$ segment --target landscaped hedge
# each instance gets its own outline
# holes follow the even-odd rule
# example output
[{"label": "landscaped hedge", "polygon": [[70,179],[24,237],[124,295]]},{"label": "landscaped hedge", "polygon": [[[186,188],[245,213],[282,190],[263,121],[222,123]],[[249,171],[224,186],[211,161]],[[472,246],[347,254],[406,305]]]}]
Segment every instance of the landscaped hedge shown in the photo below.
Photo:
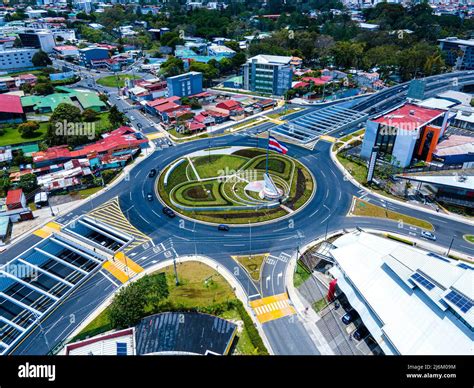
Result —
[{"label": "landscaped hedge", "polygon": [[265,346],[262,339],[259,334],[252,320],[245,309],[241,301],[236,301],[236,308],[243,321],[248,334],[249,338],[253,345],[257,350],[259,355],[269,355],[268,351]]}]

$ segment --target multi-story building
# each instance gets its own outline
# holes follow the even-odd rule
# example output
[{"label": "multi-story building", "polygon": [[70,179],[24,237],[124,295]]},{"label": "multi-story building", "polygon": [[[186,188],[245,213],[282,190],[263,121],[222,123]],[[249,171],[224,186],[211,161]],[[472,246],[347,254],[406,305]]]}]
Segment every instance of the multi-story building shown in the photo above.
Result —
[{"label": "multi-story building", "polygon": [[193,71],[187,73],[167,78],[168,96],[176,96],[180,97],[191,96],[202,92],[202,73]]},{"label": "multi-story building", "polygon": [[16,69],[29,68],[33,67],[32,59],[34,55],[38,50],[35,48],[20,48],[16,49],[12,49],[0,50],[0,70],[9,70]]},{"label": "multi-story building", "polygon": [[54,35],[51,31],[45,30],[36,31],[34,30],[28,30],[18,34],[19,37],[24,47],[30,47],[40,49],[45,52],[48,53],[52,52],[55,45]]},{"label": "multi-story building", "polygon": [[439,40],[441,49],[445,55],[447,64],[454,67],[458,70],[470,70],[474,69],[474,39],[467,40],[459,39],[456,37],[450,37]]},{"label": "multi-story building", "polygon": [[110,57],[108,48],[96,47],[88,47],[79,50],[79,55],[81,64],[87,66],[91,66],[91,62],[94,60],[104,60],[109,58]]},{"label": "multi-story building", "polygon": [[291,64],[292,57],[288,56],[258,55],[249,59],[243,66],[243,85],[244,89],[261,93],[276,95],[283,95],[287,90],[291,88],[292,80],[292,74],[293,70]]},{"label": "multi-story building", "polygon": [[413,158],[424,159],[429,158],[440,137],[442,136],[444,120],[446,113],[444,110],[426,108],[411,104],[406,104],[387,113],[370,120],[367,123],[360,157],[369,159],[375,147],[376,147],[380,155],[391,156],[392,163],[400,167],[405,167],[409,166]]}]

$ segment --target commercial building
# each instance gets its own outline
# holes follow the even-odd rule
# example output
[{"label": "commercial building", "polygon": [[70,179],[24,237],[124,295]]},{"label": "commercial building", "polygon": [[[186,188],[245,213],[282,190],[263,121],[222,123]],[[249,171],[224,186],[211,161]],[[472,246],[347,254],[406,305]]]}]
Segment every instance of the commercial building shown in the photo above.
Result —
[{"label": "commercial building", "polygon": [[391,162],[400,167],[405,167],[409,166],[414,157],[424,160],[430,159],[433,151],[443,133],[445,128],[442,128],[446,112],[442,110],[425,108],[412,104],[405,104],[387,113],[367,121],[366,129],[360,155],[362,158],[369,159],[374,148],[377,147],[379,155],[384,156],[391,156]]},{"label": "commercial building", "polygon": [[91,66],[91,61],[96,60],[101,60],[108,59],[110,55],[109,56],[109,51],[107,48],[97,47],[86,47],[88,48],[80,49],[79,52],[80,63],[85,66]]},{"label": "commercial building", "polygon": [[291,89],[293,69],[290,63],[293,58],[289,56],[258,55],[249,59],[243,66],[243,88],[255,92],[282,96],[290,87]]},{"label": "commercial building", "polygon": [[234,56],[235,55],[235,51],[223,45],[218,45],[212,44],[207,48],[208,54],[208,55],[213,56],[221,56],[230,58]]},{"label": "commercial building", "polygon": [[202,92],[202,79],[203,81],[202,73],[193,71],[187,73],[167,78],[168,96],[176,96],[180,97],[191,96]]},{"label": "commercial building", "polygon": [[76,46],[68,45],[64,45],[60,46],[56,46],[53,48],[54,52],[58,55],[58,57],[66,59],[67,58],[71,58],[78,57],[79,55],[79,50]]},{"label": "commercial building", "polygon": [[33,66],[32,59],[35,53],[39,50],[35,48],[18,48],[16,49],[10,49],[0,50],[0,70],[14,70],[29,68],[35,67]]},{"label": "commercial building", "polygon": [[441,49],[445,56],[447,64],[454,67],[458,70],[470,70],[474,69],[474,39],[464,40],[466,39],[459,39],[456,37],[450,37],[443,39],[439,39]]},{"label": "commercial building", "polygon": [[344,235],[333,242],[329,253],[335,264],[328,272],[337,280],[336,296],[340,297],[344,295],[352,308],[359,314],[361,322],[386,355],[472,355],[474,316],[473,302],[474,296],[474,266],[434,253],[415,248],[393,240],[359,231],[355,231]]},{"label": "commercial building", "polygon": [[54,36],[52,32],[48,30],[43,30],[37,31],[33,30],[29,31],[26,31],[18,34],[23,46],[26,47],[30,47],[38,49],[50,54],[55,46]]}]

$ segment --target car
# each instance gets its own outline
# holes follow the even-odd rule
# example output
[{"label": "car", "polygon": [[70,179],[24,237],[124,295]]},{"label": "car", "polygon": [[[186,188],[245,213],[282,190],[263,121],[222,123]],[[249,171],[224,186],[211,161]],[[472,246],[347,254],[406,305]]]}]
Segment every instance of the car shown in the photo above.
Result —
[{"label": "car", "polygon": [[153,195],[150,193],[148,193],[147,196],[147,200],[149,201],[153,201]]},{"label": "car", "polygon": [[426,239],[434,241],[436,241],[436,236],[432,233],[428,231],[423,230],[422,232],[421,230],[421,236]]},{"label": "car", "polygon": [[218,226],[218,230],[221,231],[226,231],[224,232],[230,231],[230,229],[228,225],[227,225],[222,224]]},{"label": "car", "polygon": [[347,325],[351,323],[357,318],[357,314],[355,310],[350,310],[341,318],[342,322]]},{"label": "car", "polygon": [[171,209],[167,207],[164,207],[163,210],[162,210],[165,215],[171,218],[174,218],[176,216],[175,212]]},{"label": "car", "polygon": [[142,128],[142,124],[141,123],[137,123],[137,126],[140,130]]},{"label": "car", "polygon": [[353,334],[353,338],[359,341],[367,336],[369,333],[366,327],[365,326],[361,326],[355,330]]},{"label": "car", "polygon": [[154,169],[151,169],[148,175],[150,178],[154,178],[152,177],[156,176],[157,170],[153,168]]}]

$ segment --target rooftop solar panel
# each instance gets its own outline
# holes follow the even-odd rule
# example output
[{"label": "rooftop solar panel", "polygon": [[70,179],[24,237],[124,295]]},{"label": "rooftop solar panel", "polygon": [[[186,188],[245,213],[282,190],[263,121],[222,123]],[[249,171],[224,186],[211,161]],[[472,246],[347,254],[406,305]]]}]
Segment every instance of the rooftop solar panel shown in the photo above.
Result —
[{"label": "rooftop solar panel", "polygon": [[414,273],[411,277],[413,279],[419,284],[428,290],[432,290],[435,286],[434,284],[429,281],[419,274],[418,273]]},{"label": "rooftop solar panel", "polygon": [[445,298],[460,309],[463,313],[467,313],[472,307],[473,303],[473,301],[456,291],[450,291],[446,296]]}]

